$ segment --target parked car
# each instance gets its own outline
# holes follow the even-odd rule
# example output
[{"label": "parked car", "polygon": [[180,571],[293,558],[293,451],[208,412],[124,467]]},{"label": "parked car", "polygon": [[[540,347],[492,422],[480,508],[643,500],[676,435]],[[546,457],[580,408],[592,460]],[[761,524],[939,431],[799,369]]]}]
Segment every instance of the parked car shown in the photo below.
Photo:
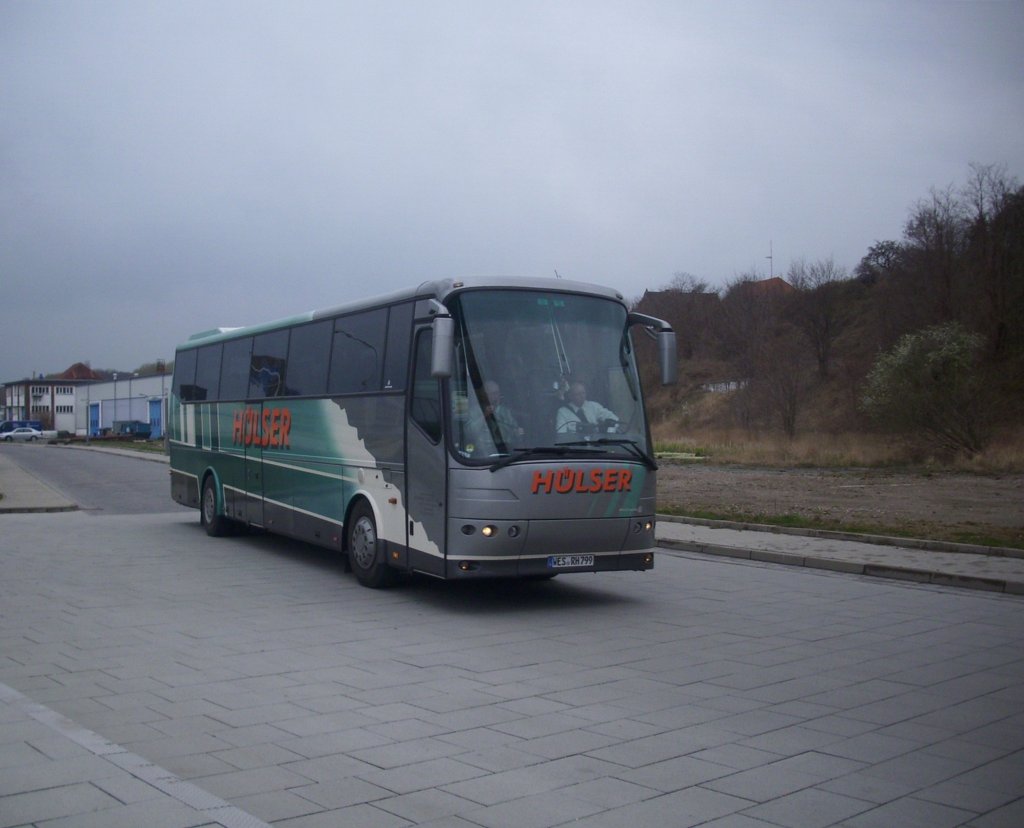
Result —
[{"label": "parked car", "polygon": [[20,441],[35,441],[43,438],[43,433],[37,429],[29,427],[19,427],[3,434],[3,439],[5,442]]}]

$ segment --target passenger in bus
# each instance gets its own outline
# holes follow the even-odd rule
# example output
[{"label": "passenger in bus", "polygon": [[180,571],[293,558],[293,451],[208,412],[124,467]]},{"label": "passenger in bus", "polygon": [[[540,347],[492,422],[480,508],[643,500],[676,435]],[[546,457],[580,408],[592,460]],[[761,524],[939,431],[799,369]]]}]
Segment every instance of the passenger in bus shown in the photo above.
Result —
[{"label": "passenger in bus", "polygon": [[576,381],[570,385],[566,400],[556,412],[556,433],[592,433],[613,431],[618,427],[619,419],[616,414],[596,401],[587,399],[587,390],[584,382]]},{"label": "passenger in bus", "polygon": [[484,383],[480,411],[471,417],[469,425],[471,430],[483,442],[492,441],[497,448],[513,446],[524,433],[511,410],[502,400],[502,394],[499,384],[491,379]]}]

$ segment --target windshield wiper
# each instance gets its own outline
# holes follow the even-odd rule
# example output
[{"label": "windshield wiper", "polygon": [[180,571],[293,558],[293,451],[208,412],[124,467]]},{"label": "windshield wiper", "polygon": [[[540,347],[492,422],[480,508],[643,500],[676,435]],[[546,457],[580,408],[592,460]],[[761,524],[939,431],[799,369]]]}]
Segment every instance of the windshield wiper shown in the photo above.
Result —
[{"label": "windshield wiper", "polygon": [[582,441],[577,441],[561,444],[559,445],[574,446],[616,445],[622,447],[635,457],[643,462],[645,466],[652,470],[657,470],[658,466],[654,458],[643,450],[635,440],[622,438],[612,438],[602,437],[597,439]]},{"label": "windshield wiper", "polygon": [[537,457],[552,456],[564,456],[568,454],[583,454],[598,453],[597,449],[582,448],[587,444],[568,443],[555,446],[542,446],[517,449],[508,455],[502,458],[490,466],[489,470],[493,472],[516,462]]}]

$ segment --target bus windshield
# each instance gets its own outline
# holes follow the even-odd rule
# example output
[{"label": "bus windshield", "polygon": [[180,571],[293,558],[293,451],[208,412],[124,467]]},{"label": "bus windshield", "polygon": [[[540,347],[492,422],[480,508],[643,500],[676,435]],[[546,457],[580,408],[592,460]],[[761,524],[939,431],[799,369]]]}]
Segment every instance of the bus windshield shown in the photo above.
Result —
[{"label": "bus windshield", "polygon": [[565,293],[518,290],[480,290],[458,295],[451,310],[456,323],[455,362],[451,381],[452,437],[455,454],[465,462],[487,464],[550,454],[598,455],[650,460],[640,389],[624,306],[609,299]]}]

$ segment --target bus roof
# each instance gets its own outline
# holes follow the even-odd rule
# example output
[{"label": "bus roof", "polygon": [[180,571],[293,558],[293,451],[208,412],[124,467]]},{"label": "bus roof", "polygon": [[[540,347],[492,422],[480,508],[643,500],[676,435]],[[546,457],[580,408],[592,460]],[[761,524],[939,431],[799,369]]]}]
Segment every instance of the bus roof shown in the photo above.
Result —
[{"label": "bus roof", "polygon": [[416,287],[354,301],[339,305],[258,324],[240,327],[220,327],[193,334],[177,350],[185,350],[220,341],[267,332],[320,319],[333,317],[395,303],[420,299],[435,299],[443,304],[452,296],[465,291],[480,289],[498,289],[531,290],[585,294],[601,296],[624,304],[623,295],[614,289],[595,284],[562,279],[517,277],[473,277],[458,280],[448,279],[424,282]]}]

